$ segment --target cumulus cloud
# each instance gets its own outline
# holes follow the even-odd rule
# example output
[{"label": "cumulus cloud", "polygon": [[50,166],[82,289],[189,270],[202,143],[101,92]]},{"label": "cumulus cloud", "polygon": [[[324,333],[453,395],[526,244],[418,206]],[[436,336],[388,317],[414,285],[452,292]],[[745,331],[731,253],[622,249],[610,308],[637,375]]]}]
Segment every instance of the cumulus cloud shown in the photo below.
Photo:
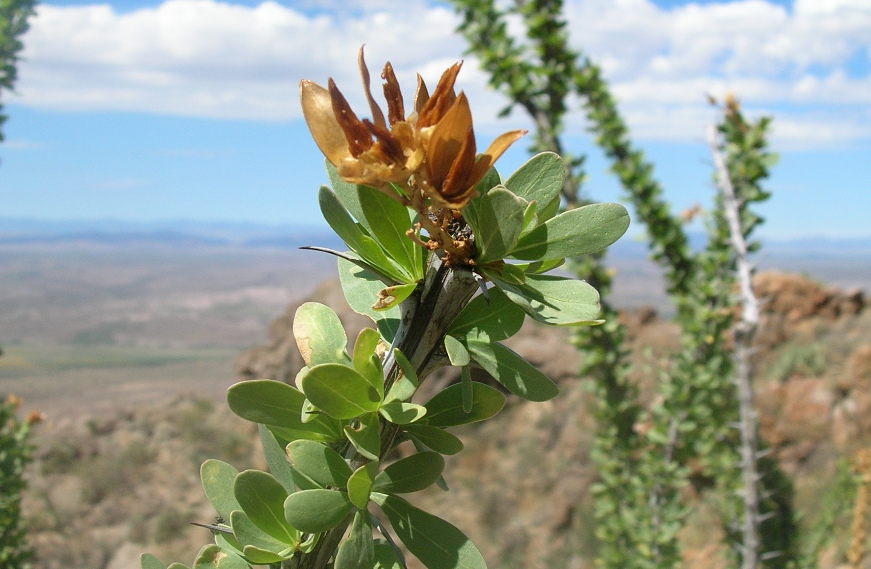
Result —
[{"label": "cumulus cloud", "polygon": [[119,15],[108,5],[63,7],[41,4],[26,39],[19,88],[21,102],[33,106],[66,109],[113,109],[227,118],[282,119],[298,117],[297,88],[300,78],[309,77],[324,81],[329,72],[341,83],[357,86],[355,55],[358,46],[366,42],[369,53],[385,58],[388,53],[400,72],[409,72],[412,67],[428,67],[447,53],[462,53],[462,39],[449,35],[456,23],[454,15],[446,8],[424,6],[412,11],[369,11],[354,18],[323,13],[308,14],[268,1],[253,8],[207,0],[169,0],[156,7]]},{"label": "cumulus cloud", "polygon": [[[298,118],[297,85],[301,77],[323,82],[331,74],[353,103],[361,103],[355,56],[358,45],[365,43],[374,78],[384,60],[391,59],[402,84],[411,90],[416,70],[433,82],[446,67],[464,55],[465,42],[453,32],[459,20],[447,5],[424,0],[297,0],[292,8],[269,1],[252,7],[207,0],[167,0],[158,6],[120,14],[107,5],[69,6],[42,4],[27,36],[17,103],[43,108],[127,110],[191,116],[269,120]],[[736,92],[750,109],[774,113],[782,123],[778,136],[786,140],[807,138],[818,143],[871,138],[867,109],[871,100],[871,83],[867,62],[871,52],[871,4],[865,0],[797,0],[790,9],[762,0],[751,0],[660,8],[649,0],[567,0],[566,7],[573,43],[601,64],[637,134],[646,138],[697,139],[711,113],[704,105],[704,95]],[[467,91],[486,128],[506,101],[486,88],[486,76],[470,60],[460,77],[460,87]]]}]

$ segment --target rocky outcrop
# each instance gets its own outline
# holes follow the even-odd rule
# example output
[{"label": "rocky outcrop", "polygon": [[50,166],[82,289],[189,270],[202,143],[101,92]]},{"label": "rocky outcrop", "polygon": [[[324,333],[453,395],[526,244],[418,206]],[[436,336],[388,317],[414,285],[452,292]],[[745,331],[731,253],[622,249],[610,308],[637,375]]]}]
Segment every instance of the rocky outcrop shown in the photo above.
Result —
[{"label": "rocky outcrop", "polygon": [[761,300],[762,323],[756,345],[764,349],[781,344],[798,331],[807,329],[812,323],[821,321],[832,322],[842,317],[860,314],[865,306],[864,293],[858,289],[843,291],[798,275],[773,271],[757,274],[753,282],[755,295]]}]

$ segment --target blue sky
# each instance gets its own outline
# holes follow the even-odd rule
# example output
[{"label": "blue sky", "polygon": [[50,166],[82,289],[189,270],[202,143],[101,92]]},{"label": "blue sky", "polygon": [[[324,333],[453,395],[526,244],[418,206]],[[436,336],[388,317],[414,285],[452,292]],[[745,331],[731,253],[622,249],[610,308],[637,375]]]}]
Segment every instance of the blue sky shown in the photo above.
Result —
[{"label": "blue sky", "polygon": [[[325,180],[321,158],[300,117],[296,85],[304,77],[323,84],[332,75],[356,108],[363,108],[355,64],[357,47],[365,42],[370,67],[378,70],[386,59],[393,62],[402,85],[410,92],[416,71],[433,83],[446,66],[464,57],[465,43],[453,31],[458,20],[446,3],[419,0],[285,0],[281,2],[193,0],[121,0],[103,4],[66,0],[42,4],[27,36],[17,93],[2,95],[10,119],[5,125],[6,142],[0,145],[0,218],[237,221],[321,226],[315,190]],[[750,115],[774,115],[773,147],[782,157],[767,186],[775,193],[762,212],[768,220],[761,233],[773,237],[871,237],[871,3],[866,0],[750,0],[742,2],[686,2],[675,0],[565,0],[573,43],[601,63],[637,141],[656,163],[656,172],[676,210],[709,202],[712,192],[705,128],[715,117],[703,95],[736,92]],[[472,101],[479,147],[504,130],[530,126],[520,111],[501,121],[495,115],[505,101],[489,89],[474,59],[467,58],[459,82]],[[600,200],[620,200],[620,191],[588,137],[580,113],[569,118],[568,141],[573,152],[590,152],[588,193]],[[523,140],[500,161],[500,171],[510,172],[526,158]]]}]

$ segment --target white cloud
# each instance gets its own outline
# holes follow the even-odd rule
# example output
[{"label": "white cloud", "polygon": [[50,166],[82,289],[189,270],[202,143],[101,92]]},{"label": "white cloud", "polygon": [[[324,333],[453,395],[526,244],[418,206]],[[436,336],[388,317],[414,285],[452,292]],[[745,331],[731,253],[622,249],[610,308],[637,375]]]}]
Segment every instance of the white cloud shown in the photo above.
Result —
[{"label": "white cloud", "polygon": [[50,147],[44,143],[30,140],[20,139],[5,139],[0,145],[0,147],[9,150],[36,151],[46,150]]},{"label": "white cloud", "polygon": [[[330,74],[355,105],[362,101],[355,59],[357,47],[365,42],[369,64],[375,81],[383,61],[390,58],[406,91],[411,92],[416,70],[434,82],[443,69],[464,55],[465,43],[454,31],[459,21],[448,5],[420,0],[299,0],[291,8],[267,1],[255,7],[221,3],[215,0],[168,0],[158,6],[120,15],[107,5],[67,6],[41,5],[27,37],[16,102],[38,108],[127,110],[194,116],[272,120],[298,118],[297,83],[303,77],[323,83]],[[866,108],[871,104],[871,78],[848,69],[849,59],[871,54],[871,3],[866,0],[797,0],[790,10],[763,0],[659,8],[649,0],[570,0],[566,3],[572,42],[601,64],[636,134],[648,138],[699,139],[699,124],[711,119],[702,99],[706,93],[737,92],[749,109],[777,114],[781,136],[822,142],[870,138]],[[485,88],[486,76],[469,61],[460,77],[460,87],[468,91],[484,127],[494,131],[494,113],[504,106],[504,99]]]},{"label": "white cloud", "polygon": [[[418,9],[409,13],[370,11],[355,19],[326,15],[309,16],[270,1],[253,8],[207,0],[169,0],[157,7],[118,15],[107,5],[63,7],[42,4],[25,40],[24,62],[20,69],[19,101],[27,105],[65,109],[115,109],[227,118],[284,119],[299,116],[296,89],[300,78],[308,77],[324,82],[329,73],[341,84],[357,86],[355,50],[365,42],[371,62],[390,56],[399,73],[430,64],[433,58],[451,47],[459,55],[463,48],[462,40],[449,34],[456,24],[453,14],[445,8]],[[414,36],[413,45],[404,41]]]}]

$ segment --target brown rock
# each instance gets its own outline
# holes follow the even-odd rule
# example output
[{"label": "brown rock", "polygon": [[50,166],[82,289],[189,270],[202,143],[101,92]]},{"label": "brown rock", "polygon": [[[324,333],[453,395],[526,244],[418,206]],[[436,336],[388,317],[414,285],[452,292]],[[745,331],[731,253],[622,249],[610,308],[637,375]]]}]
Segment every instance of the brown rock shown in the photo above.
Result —
[{"label": "brown rock", "polygon": [[782,466],[787,472],[794,471],[798,463],[804,460],[814,449],[815,445],[831,436],[832,416],[835,396],[826,379],[818,378],[794,378],[782,384],[769,383],[759,394],[758,405],[760,412],[760,434],[767,444],[778,449],[778,455],[782,462]]},{"label": "brown rock", "polygon": [[860,314],[864,307],[864,297],[862,292],[858,290],[844,291],[819,283],[798,275],[773,271],[757,274],[753,282],[754,290],[761,303],[763,321],[757,343],[760,347],[767,348],[780,344],[789,338],[810,319],[818,319],[833,321],[843,316]]},{"label": "brown rock", "polygon": [[871,343],[866,343],[856,348],[852,353],[848,362],[848,373],[854,388],[864,389],[868,390],[871,386]]}]

